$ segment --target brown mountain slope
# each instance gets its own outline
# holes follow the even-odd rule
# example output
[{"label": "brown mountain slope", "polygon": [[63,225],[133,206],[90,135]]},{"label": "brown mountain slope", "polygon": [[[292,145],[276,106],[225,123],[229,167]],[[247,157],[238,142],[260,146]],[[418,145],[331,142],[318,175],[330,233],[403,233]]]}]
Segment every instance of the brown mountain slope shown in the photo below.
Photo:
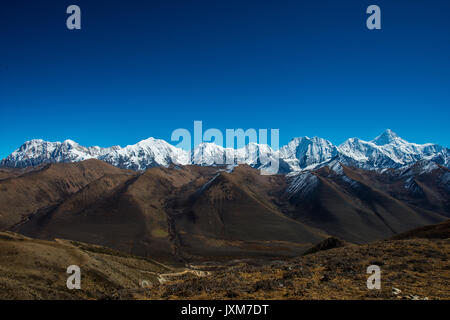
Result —
[{"label": "brown mountain slope", "polygon": [[1,168],[0,169],[0,181],[8,178],[15,177],[16,177],[24,173],[26,171],[19,169]]},{"label": "brown mountain slope", "polygon": [[183,252],[200,256],[247,255],[296,255],[303,251],[309,246],[324,239],[326,235],[321,232],[289,218],[283,214],[273,202],[286,186],[284,176],[263,176],[256,170],[246,166],[237,167],[232,173],[221,172],[183,202],[178,201],[172,208],[175,213],[174,218],[174,224]]},{"label": "brown mountain slope", "polygon": [[27,170],[18,175],[17,171],[12,171],[13,175],[8,178],[0,180],[0,230],[8,228],[25,220],[30,216],[42,210],[46,210],[51,207],[59,204],[64,201],[69,196],[80,191],[91,183],[107,175],[122,175],[130,177],[136,175],[136,173],[119,169],[97,160],[89,160],[84,162],[69,164],[51,164]]},{"label": "brown mountain slope", "polygon": [[450,219],[439,224],[427,226],[408,231],[404,233],[397,235],[393,238],[394,240],[411,239],[419,238],[432,239],[446,239],[450,238]]},{"label": "brown mountain slope", "polygon": [[[375,172],[350,168],[342,166],[343,174],[338,174],[326,167],[310,173],[304,173],[311,175],[309,183],[312,187],[285,194],[290,206],[285,206],[285,212],[292,217],[308,225],[312,225],[325,231],[329,234],[352,242],[361,243],[378,240],[418,227],[439,222],[445,219],[445,211],[436,213],[427,206],[420,208],[415,201],[415,195],[401,189],[398,181]],[[394,198],[401,191],[402,197]]]},{"label": "brown mountain slope", "polygon": [[47,165],[39,168],[4,173],[9,177],[0,180],[0,224],[3,228],[41,239],[64,238],[102,245],[135,254],[173,260],[207,259],[211,257],[256,256],[289,256],[296,255],[331,235],[350,242],[361,243],[387,238],[410,229],[442,221],[448,213],[448,170],[442,168],[424,174],[419,167],[414,173],[393,170],[381,173],[344,167],[338,172],[328,167],[289,178],[283,175],[263,176],[249,166],[238,166],[230,173],[220,168],[191,166],[164,168],[153,168],[141,173],[118,169],[95,159],[79,163]]},{"label": "brown mountain slope", "polygon": [[167,200],[176,195],[177,190],[187,184],[195,184],[198,179],[199,186],[206,181],[209,169],[200,172],[193,167],[180,170],[160,168],[153,168],[142,174],[129,175],[123,174],[111,176],[104,176],[78,192],[70,195],[60,204],[47,210],[34,215],[30,220],[13,229],[25,235],[44,239],[63,238],[104,245],[123,251],[145,256],[163,256],[167,258],[172,258],[174,251],[171,239],[173,235],[169,234],[169,227],[165,208]]},{"label": "brown mountain slope", "polygon": [[346,168],[345,173],[351,178],[369,185],[386,193],[398,200],[403,201],[413,206],[432,211],[441,215],[450,217],[450,170],[444,167],[436,165],[434,170],[428,171],[423,170],[424,166],[431,165],[427,162],[419,162],[406,169],[401,169],[397,170],[389,169],[382,173],[373,171],[369,171],[353,168]]},{"label": "brown mountain slope", "polygon": [[[143,280],[147,280],[148,286],[158,284],[158,274],[171,272],[169,268],[154,261],[135,257],[116,251],[107,248],[69,241],[62,240],[52,241],[37,240],[11,233],[0,233],[0,299],[91,299],[114,298],[144,298],[146,292],[141,285]],[[70,275],[65,272],[70,265],[78,265],[81,270],[81,290],[68,290],[66,284],[67,279]]]},{"label": "brown mountain slope", "polygon": [[284,189],[284,180],[282,176],[273,177],[261,176],[258,171],[250,168],[239,168],[231,174],[224,172],[217,173],[217,169],[191,166],[177,169],[153,168],[140,175],[128,176],[124,175],[106,176],[100,178],[81,190],[66,197],[61,204],[35,214],[26,222],[12,229],[26,235],[43,239],[64,238],[104,245],[120,250],[140,255],[171,259],[174,255],[181,259],[193,257],[247,255],[251,254],[268,255],[293,255],[303,251],[312,244],[324,239],[324,235],[319,232],[290,219],[281,213],[273,203],[271,194],[276,181]]}]

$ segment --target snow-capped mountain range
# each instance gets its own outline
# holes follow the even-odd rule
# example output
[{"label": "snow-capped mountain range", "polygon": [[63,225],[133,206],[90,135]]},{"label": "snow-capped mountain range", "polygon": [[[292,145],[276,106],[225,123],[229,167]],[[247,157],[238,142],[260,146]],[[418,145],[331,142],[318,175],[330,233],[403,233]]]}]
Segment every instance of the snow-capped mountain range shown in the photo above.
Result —
[{"label": "snow-capped mountain range", "polygon": [[117,167],[139,171],[156,166],[183,165],[191,164],[205,166],[246,164],[259,169],[271,168],[271,164],[277,161],[278,173],[289,173],[315,169],[338,162],[350,166],[371,170],[389,168],[400,168],[422,160],[430,161],[448,168],[450,164],[450,149],[434,144],[421,144],[409,143],[388,129],[372,141],[366,141],[356,138],[349,139],[339,146],[333,145],[330,141],[317,137],[310,138],[306,137],[294,138],[286,145],[277,150],[273,150],[267,145],[252,143],[240,149],[225,148],[212,143],[202,143],[190,151],[185,151],[170,144],[163,140],[151,138],[142,141],[134,145],[124,147],[116,146],[108,148],[92,147],[84,147],[71,140],[67,140],[63,142],[49,142],[41,140],[32,140],[25,143],[5,159],[0,162],[0,167],[19,168],[47,163],[70,162],[76,162],[91,159],[99,159]]}]

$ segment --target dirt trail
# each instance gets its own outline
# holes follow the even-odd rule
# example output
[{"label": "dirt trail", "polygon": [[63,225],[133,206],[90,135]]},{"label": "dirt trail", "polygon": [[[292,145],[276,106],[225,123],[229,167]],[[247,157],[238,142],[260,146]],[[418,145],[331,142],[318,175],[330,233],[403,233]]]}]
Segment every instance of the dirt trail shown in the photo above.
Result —
[{"label": "dirt trail", "polygon": [[[211,272],[194,269],[189,269],[187,268],[182,271],[165,273],[161,273],[139,269],[136,269],[137,271],[154,275],[156,276],[160,284],[163,284],[167,282],[172,278],[179,277],[190,273],[198,277],[203,277],[207,276],[211,274]],[[68,250],[73,249],[73,254],[84,260],[88,260],[84,257],[81,255],[83,254],[90,257],[89,253],[85,252],[80,253],[79,248],[67,240],[59,239],[55,239],[55,242],[65,246]],[[155,263],[169,270],[175,271],[174,269],[168,266],[161,263],[155,261]],[[95,260],[99,260],[99,257],[95,257],[91,256]]]},{"label": "dirt trail", "polygon": [[198,277],[204,277],[210,275],[211,273],[207,271],[196,270],[188,269],[184,269],[186,270],[180,272],[170,273],[159,274],[158,276],[158,280],[160,284],[163,284],[167,282],[173,277],[178,277],[187,274],[191,273]]}]

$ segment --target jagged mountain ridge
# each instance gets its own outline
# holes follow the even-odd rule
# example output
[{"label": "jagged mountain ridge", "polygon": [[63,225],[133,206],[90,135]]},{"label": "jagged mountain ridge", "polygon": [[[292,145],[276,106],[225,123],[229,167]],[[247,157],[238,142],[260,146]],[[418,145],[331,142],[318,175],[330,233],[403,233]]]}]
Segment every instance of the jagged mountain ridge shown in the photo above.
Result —
[{"label": "jagged mountain ridge", "polygon": [[[369,170],[345,166],[335,159],[327,165],[315,170],[297,172],[287,175],[287,184],[286,195],[290,205],[295,208],[287,211],[288,215],[308,225],[320,228],[330,234],[350,241],[359,242],[363,239],[380,239],[391,233],[398,233],[402,230],[412,229],[416,225],[424,225],[437,222],[443,217],[449,217],[450,211],[449,193],[450,170],[431,161],[423,160],[397,169]],[[350,228],[340,228],[344,226],[354,226]]]},{"label": "jagged mountain ridge", "polygon": [[77,162],[89,159],[98,159],[120,168],[141,171],[157,166],[184,165],[192,164],[206,166],[247,164],[258,169],[266,169],[275,173],[270,164],[277,162],[278,173],[287,173],[320,168],[336,160],[345,165],[369,170],[391,168],[399,168],[423,160],[431,161],[446,167],[450,167],[450,149],[431,143],[421,145],[407,142],[389,129],[371,141],[366,141],[352,137],[337,147],[329,141],[318,137],[311,138],[307,137],[294,138],[286,145],[277,150],[273,150],[270,146],[261,144],[251,143],[240,149],[225,148],[212,143],[202,143],[189,152],[174,146],[161,139],[150,138],[133,145],[124,147],[116,146],[108,148],[92,147],[84,147],[71,140],[67,140],[63,142],[49,142],[41,140],[32,140],[25,143],[5,159],[0,162],[0,167],[13,168],[20,168],[39,165],[44,163]]},{"label": "jagged mountain ridge", "polygon": [[120,145],[108,148],[92,147],[84,147],[71,140],[67,140],[63,142],[50,142],[39,139],[34,139],[24,143],[20,148],[15,151],[5,159],[1,161],[0,166],[8,168],[22,168],[30,166],[35,166],[47,163],[58,163],[77,162],[90,159],[97,159],[102,157],[113,151],[121,149]]}]

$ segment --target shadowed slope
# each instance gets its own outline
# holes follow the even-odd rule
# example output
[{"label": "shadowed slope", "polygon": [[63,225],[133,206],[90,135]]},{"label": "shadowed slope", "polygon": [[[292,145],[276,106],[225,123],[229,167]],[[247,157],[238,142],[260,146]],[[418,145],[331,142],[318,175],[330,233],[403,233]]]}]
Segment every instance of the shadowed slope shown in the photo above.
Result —
[{"label": "shadowed slope", "polygon": [[432,239],[446,239],[450,238],[450,220],[445,221],[439,224],[427,226],[408,231],[393,237],[394,240],[409,239],[421,238]]},{"label": "shadowed slope", "polygon": [[9,228],[18,223],[25,221],[33,214],[62,203],[67,197],[78,192],[93,182],[106,176],[121,175],[131,177],[137,174],[133,172],[119,169],[97,160],[89,160],[84,162],[69,164],[50,164],[30,170],[26,170],[22,173],[18,175],[17,171],[13,171],[15,176],[0,180],[0,229],[4,229]]},{"label": "shadowed slope", "polygon": [[0,224],[3,228],[41,239],[65,238],[102,245],[135,254],[182,261],[212,257],[255,256],[287,256],[296,255],[331,235],[350,242],[361,243],[387,238],[410,229],[442,221],[449,215],[449,170],[431,163],[420,163],[410,168],[378,172],[346,167],[336,162],[314,171],[300,173],[288,177],[281,175],[263,176],[257,170],[245,165],[236,167],[230,172],[218,167],[180,166],[153,168],[141,173],[115,168],[96,159],[72,164],[54,164],[35,169],[2,171],[5,178],[0,180]]},{"label": "shadowed slope", "polygon": [[[311,225],[326,231],[327,233],[349,241],[360,243],[382,239],[417,227],[442,221],[447,213],[445,203],[449,197],[449,194],[434,192],[433,190],[442,189],[439,185],[439,179],[435,178],[434,182],[428,189],[428,193],[438,194],[443,201],[438,207],[434,207],[438,212],[432,211],[428,201],[423,200],[424,196],[417,196],[415,191],[405,188],[407,177],[390,176],[372,171],[368,171],[346,167],[339,164],[339,170],[325,167],[313,172],[303,173],[304,177],[298,177],[290,182],[300,184],[300,188],[288,190],[286,195],[289,205],[285,211],[290,216],[306,224]],[[301,184],[302,180],[307,181],[307,188]],[[425,179],[426,175],[421,175],[417,179]]]},{"label": "shadowed slope", "polygon": [[321,232],[289,218],[281,212],[274,202],[285,187],[284,176],[261,176],[258,171],[247,166],[242,166],[237,168],[231,173],[222,172],[217,175],[184,202],[178,204],[173,209],[179,213],[174,218],[176,229],[180,236],[181,244],[185,251],[197,255],[226,255],[227,253],[237,255],[292,255],[297,254],[312,244],[324,239],[325,235]]},{"label": "shadowed slope", "polygon": [[[46,211],[41,212],[35,215],[26,223],[14,229],[29,236],[47,239],[58,237],[104,245],[124,251],[145,256],[162,256],[172,259],[173,250],[165,208],[166,200],[173,196],[177,189],[187,183],[197,179],[206,179],[200,173],[189,169],[179,170],[160,168],[153,168],[142,174],[110,176],[105,176],[92,183],[87,187],[67,197],[64,202]],[[201,173],[207,175],[206,171]]]}]

